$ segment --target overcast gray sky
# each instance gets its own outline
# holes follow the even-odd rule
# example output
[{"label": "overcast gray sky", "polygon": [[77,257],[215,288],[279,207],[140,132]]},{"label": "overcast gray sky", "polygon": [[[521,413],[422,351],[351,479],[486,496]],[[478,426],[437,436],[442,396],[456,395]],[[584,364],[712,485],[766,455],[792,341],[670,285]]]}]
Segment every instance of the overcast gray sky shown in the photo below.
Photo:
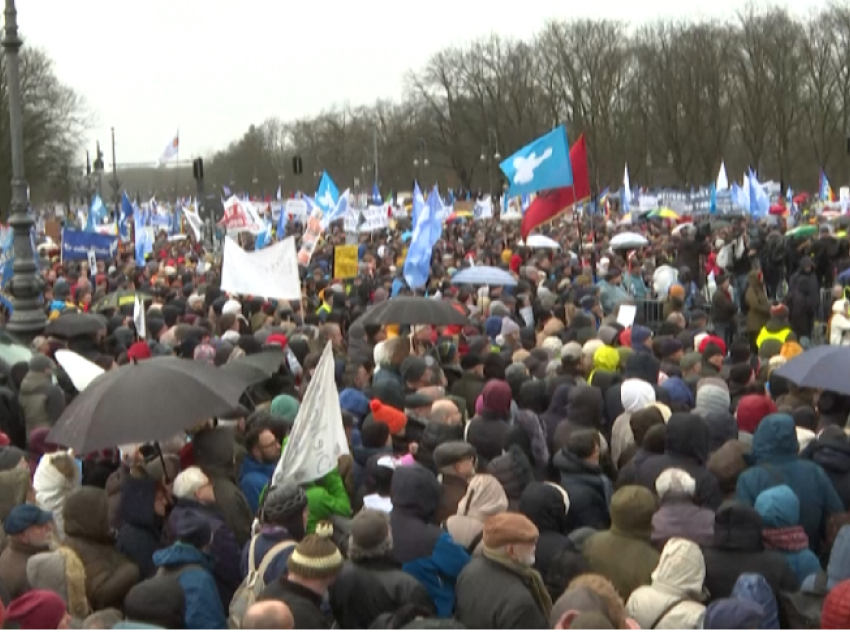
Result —
[{"label": "overcast gray sky", "polygon": [[[241,136],[249,125],[274,115],[286,120],[311,115],[347,100],[352,104],[371,103],[379,98],[401,98],[405,71],[423,65],[431,54],[450,44],[460,44],[494,31],[504,36],[529,37],[549,18],[609,17],[638,22],[664,17],[732,16],[742,5],[741,0],[597,0],[579,3],[560,0],[430,0],[418,3],[370,0],[353,1],[237,0],[18,0],[19,25],[26,42],[45,48],[56,63],[59,78],[85,96],[96,120],[88,136],[91,149],[96,139],[108,148],[111,125],[115,127],[118,162],[154,162],[179,127],[181,159],[211,154]],[[799,14],[821,4],[813,0],[795,0],[783,4]]]}]

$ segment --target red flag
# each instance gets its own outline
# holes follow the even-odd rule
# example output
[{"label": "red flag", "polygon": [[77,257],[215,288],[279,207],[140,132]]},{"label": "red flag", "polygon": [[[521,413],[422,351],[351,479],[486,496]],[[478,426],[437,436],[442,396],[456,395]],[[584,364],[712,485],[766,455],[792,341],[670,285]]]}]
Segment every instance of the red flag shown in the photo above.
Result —
[{"label": "red flag", "polygon": [[561,214],[569,207],[576,203],[589,199],[591,195],[587,159],[587,149],[583,133],[570,150],[570,159],[573,175],[573,186],[551,190],[538,194],[527,210],[523,218],[521,226],[521,232],[523,240],[537,227],[551,220]]}]

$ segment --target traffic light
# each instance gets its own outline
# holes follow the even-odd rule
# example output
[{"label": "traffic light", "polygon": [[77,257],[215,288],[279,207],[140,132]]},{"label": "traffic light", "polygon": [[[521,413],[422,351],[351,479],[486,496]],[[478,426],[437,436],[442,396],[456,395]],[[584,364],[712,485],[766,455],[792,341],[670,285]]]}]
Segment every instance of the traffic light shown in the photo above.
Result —
[{"label": "traffic light", "polygon": [[203,166],[203,162],[202,158],[198,158],[193,161],[193,176],[196,181],[201,181],[204,177]]},{"label": "traffic light", "polygon": [[303,164],[301,156],[297,155],[292,158],[292,162],[293,172],[296,176],[302,174],[303,170]]}]

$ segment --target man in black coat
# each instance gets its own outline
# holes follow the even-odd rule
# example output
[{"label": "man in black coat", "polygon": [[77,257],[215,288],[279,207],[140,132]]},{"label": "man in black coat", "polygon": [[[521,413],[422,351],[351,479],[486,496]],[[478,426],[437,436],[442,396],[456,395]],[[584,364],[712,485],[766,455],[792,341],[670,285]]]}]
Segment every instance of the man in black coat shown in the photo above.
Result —
[{"label": "man in black coat", "polygon": [[714,546],[703,548],[703,552],[706,570],[705,585],[712,599],[729,597],[739,576],[744,573],[754,573],[763,575],[777,596],[782,591],[796,591],[799,587],[797,578],[787,561],[780,553],[764,549],[762,538],[762,521],[760,516],[752,507],[740,502],[731,502],[722,506],[715,515],[714,534]]},{"label": "man in black coat", "polygon": [[570,504],[566,517],[567,532],[582,528],[592,528],[596,530],[607,530],[611,524],[609,509],[613,490],[612,484],[599,465],[600,447],[598,434],[594,431],[577,431],[571,434],[566,446],[553,458],[553,467],[560,472],[560,484],[567,492]]},{"label": "man in black coat", "polygon": [[832,425],[823,429],[818,438],[812,441],[801,454],[802,458],[811,460],[825,471],[846,509],[850,510],[850,441],[842,428]]}]

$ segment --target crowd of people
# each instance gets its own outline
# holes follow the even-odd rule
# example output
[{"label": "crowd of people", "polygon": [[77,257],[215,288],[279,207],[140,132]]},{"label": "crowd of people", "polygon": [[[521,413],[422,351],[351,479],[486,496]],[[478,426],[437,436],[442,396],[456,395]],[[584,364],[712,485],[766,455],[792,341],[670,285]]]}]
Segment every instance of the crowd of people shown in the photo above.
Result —
[{"label": "crowd of people", "polygon": [[[846,243],[826,232],[793,244],[779,228],[740,220],[675,232],[663,221],[635,228],[649,241],[644,249],[611,250],[612,225],[558,219],[549,233],[564,246],[558,251],[520,247],[516,228],[493,221],[449,225],[435,246],[427,289],[409,290],[402,275],[402,227],[361,237],[357,277],[333,279],[333,249],[345,236],[333,227],[302,273],[301,302],[237,296],[220,290],[221,258],[192,241],[157,241],[145,267],[137,266],[132,247],[93,270],[46,252],[44,304],[51,323],[75,313],[99,313],[103,327],[81,336],[36,336],[29,361],[12,364],[0,395],[0,623],[17,628],[363,629],[367,628],[578,629],[719,629],[850,628],[850,410],[850,396],[792,385],[775,372],[817,338],[816,316],[849,254]],[[69,348],[106,371],[168,355],[215,367],[269,350],[281,351],[283,363],[269,378],[251,386],[231,416],[199,422],[174,439],[148,439],[79,456],[47,439],[79,394],[55,354]],[[299,412],[321,356],[330,344],[348,452],[321,478],[308,483],[271,482],[295,423],[318,414]],[[422,294],[456,308],[458,325],[363,324],[370,308]],[[850,306],[840,286],[833,291],[826,337],[833,344],[850,343]],[[457,285],[452,276],[476,264],[497,266],[513,277],[514,285]],[[643,311],[621,325],[622,308],[651,299],[664,308],[658,324],[647,325]],[[138,337],[132,303],[101,303],[115,293],[144,298],[146,335]],[[661,290],[653,274],[665,265],[676,269],[677,280]],[[777,242],[783,244],[781,267],[772,262]]]}]

